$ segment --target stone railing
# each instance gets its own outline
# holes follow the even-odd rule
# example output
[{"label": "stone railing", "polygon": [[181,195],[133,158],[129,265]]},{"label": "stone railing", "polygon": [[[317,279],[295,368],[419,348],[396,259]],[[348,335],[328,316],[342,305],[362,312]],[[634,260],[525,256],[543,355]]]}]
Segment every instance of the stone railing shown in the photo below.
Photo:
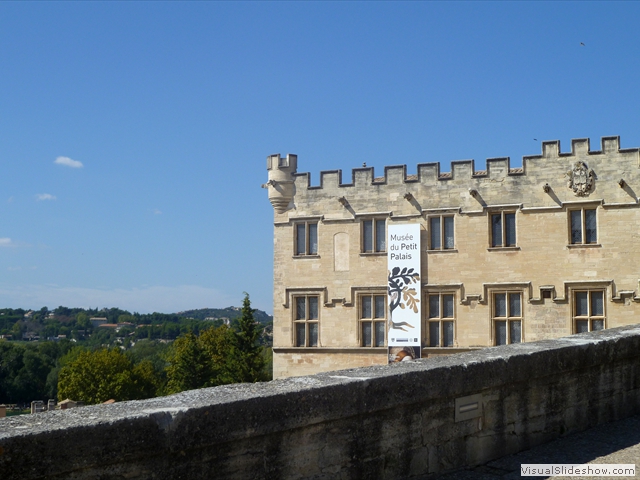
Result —
[{"label": "stone railing", "polygon": [[362,368],[275,381],[262,384],[244,384],[197,390],[161,398],[87,407],[0,419],[0,476],[3,480],[44,478],[77,479],[117,479],[374,478],[396,479],[428,476],[478,464],[540,444],[566,434],[640,412],[640,326],[632,326],[546,341],[499,347],[388,366]]}]

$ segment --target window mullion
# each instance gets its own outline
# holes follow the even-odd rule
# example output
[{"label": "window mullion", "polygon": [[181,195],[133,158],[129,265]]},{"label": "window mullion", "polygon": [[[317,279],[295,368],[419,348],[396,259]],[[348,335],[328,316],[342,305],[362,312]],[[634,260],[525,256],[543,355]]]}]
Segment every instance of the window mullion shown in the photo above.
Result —
[{"label": "window mullion", "polygon": [[[376,308],[375,295],[371,295],[371,303],[372,307],[371,314],[372,318],[371,319],[371,329],[372,333],[371,337],[372,339],[371,343],[371,347],[375,347],[377,342],[376,337],[376,322],[375,324],[376,318]],[[377,231],[377,225],[376,227],[376,233]],[[378,244],[376,243],[373,245],[377,245]],[[377,238],[376,237],[376,242],[377,242]]]},{"label": "window mullion", "polygon": [[[378,247],[377,228],[377,220],[373,218],[372,225],[372,253],[378,251]],[[373,305],[373,296],[372,298],[372,307]]]},{"label": "window mullion", "polygon": [[[505,321],[506,319],[506,335],[507,345],[511,344],[511,327],[510,323],[511,315],[511,294],[507,291],[505,295],[506,303],[506,307],[505,312],[506,316]],[[503,218],[503,222],[504,220],[504,212],[502,212]],[[503,230],[506,234],[506,227],[503,227],[505,229]],[[503,238],[504,240],[504,235]]]},{"label": "window mullion", "polygon": [[311,303],[308,299],[305,303],[306,310],[305,315],[305,345],[306,347],[310,346],[310,326],[309,322],[310,314],[310,305]]},{"label": "window mullion", "polygon": [[502,247],[505,247],[507,244],[507,233],[506,218],[505,213],[503,210],[501,213],[502,233]]},{"label": "window mullion", "polygon": [[438,346],[443,347],[444,346],[443,339],[444,338],[443,333],[443,324],[442,320],[444,313],[443,295],[444,294],[440,293],[438,294],[439,298],[439,317],[438,322],[439,326],[438,331],[439,337],[439,341]]}]

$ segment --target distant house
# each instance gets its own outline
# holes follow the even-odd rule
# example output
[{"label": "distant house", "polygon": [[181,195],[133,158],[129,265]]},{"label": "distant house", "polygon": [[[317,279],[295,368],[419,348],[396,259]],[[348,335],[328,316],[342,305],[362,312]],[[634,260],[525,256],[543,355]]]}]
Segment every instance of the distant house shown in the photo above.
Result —
[{"label": "distant house", "polygon": [[117,324],[113,324],[103,323],[96,326],[99,328],[106,328],[113,329],[117,331],[118,330],[118,326]]},{"label": "distant house", "polygon": [[108,320],[106,317],[91,317],[90,320],[91,323],[93,328],[96,328],[101,325],[106,324],[107,324]]}]

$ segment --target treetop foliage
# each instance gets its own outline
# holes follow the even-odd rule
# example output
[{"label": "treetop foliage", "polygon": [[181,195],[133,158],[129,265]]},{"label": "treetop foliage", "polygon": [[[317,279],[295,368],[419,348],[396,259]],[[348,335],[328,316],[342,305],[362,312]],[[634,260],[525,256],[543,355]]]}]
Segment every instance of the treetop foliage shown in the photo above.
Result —
[{"label": "treetop foliage", "polygon": [[[41,337],[67,334],[67,338],[45,341],[24,342],[0,340],[0,403],[27,404],[33,400],[70,399],[91,404],[113,399],[117,401],[145,398],[198,388],[241,382],[263,381],[271,378],[269,336],[264,333],[271,329],[271,323],[264,325],[255,320],[258,314],[270,318],[264,313],[251,308],[249,295],[245,293],[242,308],[195,310],[206,318],[223,313],[231,322],[186,318],[187,313],[142,315],[115,308],[103,310],[59,307],[51,312],[45,307],[37,311],[0,309],[0,325],[5,320],[18,339],[22,333],[40,330]],[[106,317],[109,323],[120,323],[119,332],[111,328],[96,328],[91,325],[90,317]]]}]

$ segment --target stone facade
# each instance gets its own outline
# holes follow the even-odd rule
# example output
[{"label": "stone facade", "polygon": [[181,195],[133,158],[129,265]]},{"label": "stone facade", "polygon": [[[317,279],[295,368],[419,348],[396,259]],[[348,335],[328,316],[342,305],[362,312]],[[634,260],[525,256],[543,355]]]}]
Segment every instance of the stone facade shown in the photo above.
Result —
[{"label": "stone facade", "polygon": [[570,153],[562,153],[559,141],[543,142],[541,155],[523,157],[522,168],[511,168],[508,158],[488,159],[486,171],[475,171],[473,161],[452,161],[451,173],[442,173],[438,163],[418,164],[417,175],[407,175],[406,165],[384,167],[384,176],[376,177],[372,168],[354,168],[349,183],[343,183],[341,171],[322,171],[318,186],[312,186],[309,173],[297,173],[296,155],[267,157],[269,199],[274,207],[274,378],[387,363],[386,340],[375,322],[387,320],[386,308],[378,312],[375,302],[387,293],[387,255],[382,233],[392,224],[415,223],[421,224],[422,357],[444,354],[507,343],[529,342],[636,323],[640,310],[639,278],[640,226],[640,149],[620,149],[619,137],[603,137],[600,151],[591,151],[588,139],[573,140]]}]

